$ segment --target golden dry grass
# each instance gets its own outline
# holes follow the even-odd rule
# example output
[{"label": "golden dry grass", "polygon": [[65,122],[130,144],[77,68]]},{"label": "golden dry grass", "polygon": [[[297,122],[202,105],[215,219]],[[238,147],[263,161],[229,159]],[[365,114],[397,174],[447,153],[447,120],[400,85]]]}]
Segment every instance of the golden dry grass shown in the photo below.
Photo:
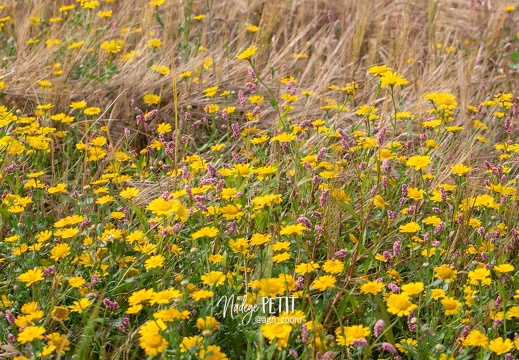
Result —
[{"label": "golden dry grass", "polygon": [[[283,2],[272,0],[267,1],[216,1],[208,13],[204,2],[179,1],[166,3],[160,10],[164,28],[160,27],[154,19],[154,8],[146,6],[147,1],[120,1],[113,4],[114,14],[107,26],[100,26],[92,33],[86,26],[82,33],[67,34],[68,23],[52,24],[50,32],[67,44],[83,39],[89,45],[76,52],[64,52],[62,63],[65,75],[54,81],[54,90],[48,95],[39,90],[36,81],[41,79],[42,69],[53,64],[57,53],[55,49],[46,47],[44,38],[37,46],[29,49],[25,41],[40,36],[26,19],[31,16],[46,18],[59,15],[56,10],[65,3],[61,1],[8,2],[8,6],[16,10],[12,27],[6,25],[5,34],[16,43],[16,55],[8,56],[1,77],[10,85],[6,91],[8,100],[22,107],[24,101],[38,101],[44,98],[58,105],[67,105],[70,99],[82,99],[105,106],[117,98],[111,110],[103,117],[127,120],[132,112],[129,99],[140,99],[148,92],[161,94],[163,101],[160,112],[163,118],[172,120],[173,115],[172,86],[170,76],[160,79],[145,66],[152,56],[146,45],[150,38],[157,37],[164,39],[163,49],[155,57],[155,63],[171,66],[175,74],[200,68],[207,57],[214,59],[214,69],[203,74],[204,85],[178,86],[179,108],[201,105],[202,94],[199,89],[214,85],[243,84],[247,80],[246,65],[228,62],[252,40],[260,48],[257,65],[267,79],[272,66],[280,75],[293,76],[299,80],[299,86],[319,94],[313,101],[332,95],[327,87],[332,84],[343,85],[351,81],[362,83],[370,81],[365,68],[377,64],[386,64],[407,77],[412,83],[402,94],[410,111],[419,116],[425,116],[423,94],[432,91],[451,91],[458,96],[462,116],[466,116],[465,106],[481,101],[496,89],[512,92],[517,88],[517,74],[507,69],[512,38],[517,31],[517,15],[506,14],[502,10],[508,1],[431,0],[409,1],[315,1]],[[124,36],[125,50],[140,49],[142,54],[132,63],[116,62],[120,73],[105,82],[84,78],[74,79],[74,70],[84,62],[90,51],[96,55],[101,41],[118,38],[123,27],[133,29]],[[208,51],[197,51],[191,47],[184,52],[179,51],[180,45],[191,46],[197,36]],[[369,87],[355,99],[356,104],[369,103],[373,96]],[[257,24],[260,30],[254,34],[244,30],[247,24]],[[292,59],[293,53],[307,53],[308,59]],[[192,20],[193,15],[204,13],[209,15],[201,21]],[[268,108],[261,121],[269,123]],[[327,20],[327,10],[331,10],[332,22]],[[95,19],[94,27],[102,23],[103,19]],[[142,14],[139,18],[127,16],[131,13]],[[456,51],[446,52],[445,47],[454,47]],[[382,103],[382,108],[388,108],[390,103]],[[99,68],[93,75],[102,75]],[[348,118],[348,113],[344,113],[341,120]],[[136,27],[143,30],[135,33]]]},{"label": "golden dry grass", "polygon": [[[472,266],[468,258],[482,260],[467,250],[481,251],[472,238],[479,234],[471,223],[473,212],[479,212],[488,229],[484,239],[486,243],[489,236],[500,238],[495,229],[512,231],[517,201],[508,206],[509,198],[501,197],[499,206],[492,195],[481,195],[492,198],[491,204],[467,206],[472,197],[490,190],[483,160],[496,158],[500,155],[492,147],[510,139],[513,135],[506,134],[500,121],[492,108],[479,113],[477,119],[489,126],[487,132],[465,131],[425,130],[424,122],[433,116],[442,118],[442,125],[446,125],[451,113],[431,112],[431,103],[424,98],[425,93],[448,92],[455,95],[460,106],[453,106],[453,125],[473,125],[467,106],[476,106],[486,99],[493,99],[496,92],[518,93],[518,73],[509,67],[512,52],[517,50],[518,44],[514,38],[517,33],[518,12],[505,12],[506,0],[401,0],[391,1],[387,0],[301,1],[296,2],[244,0],[230,1],[169,1],[157,8],[149,5],[149,1],[136,1],[118,0],[110,4],[114,16],[108,19],[99,18],[96,11],[81,10],[68,16],[59,13],[59,8],[71,2],[42,0],[32,2],[9,0],[3,10],[11,14],[12,19],[5,22],[0,43],[4,56],[0,70],[0,78],[5,84],[0,100],[10,108],[1,110],[6,118],[12,108],[21,118],[19,125],[25,125],[22,115],[38,115],[34,112],[35,104],[53,103],[56,110],[68,112],[72,101],[86,100],[89,106],[102,108],[99,116],[92,117],[84,111],[78,117],[81,126],[65,127],[68,133],[62,132],[58,121],[51,123],[51,112],[39,119],[32,118],[30,126],[50,128],[49,137],[31,135],[29,141],[21,129],[5,128],[10,131],[34,149],[25,153],[41,172],[42,184],[57,185],[61,182],[71,188],[56,193],[54,187],[42,185],[41,193],[35,180],[28,180],[21,189],[21,178],[9,174],[26,165],[10,154],[5,157],[1,168],[8,176],[1,178],[0,185],[17,189],[15,193],[34,187],[35,198],[40,198],[37,214],[49,219],[47,225],[72,213],[91,214],[97,230],[91,227],[84,231],[96,231],[96,239],[107,243],[124,234],[116,227],[121,227],[125,233],[136,224],[148,232],[148,224],[158,225],[155,220],[147,219],[143,213],[149,211],[158,216],[164,216],[161,221],[172,229],[163,227],[161,235],[168,236],[183,230],[185,256],[179,258],[178,269],[191,271],[201,258],[199,252],[214,255],[224,247],[218,238],[207,243],[197,242],[198,216],[206,215],[198,201],[193,204],[192,185],[203,187],[199,170],[210,164],[222,171],[219,175],[226,178],[230,175],[228,160],[235,162],[235,169],[247,167],[245,175],[237,169],[235,187],[241,192],[253,193],[254,198],[266,189],[273,194],[283,194],[287,203],[279,195],[279,211],[266,211],[264,215],[259,212],[239,224],[244,230],[256,225],[255,231],[272,233],[276,244],[286,235],[302,235],[304,230],[282,233],[292,223],[300,223],[303,211],[310,213],[317,225],[310,237],[314,243],[298,238],[295,243],[297,256],[294,260],[294,274],[308,274],[295,269],[303,261],[301,249],[305,249],[308,260],[332,260],[340,250],[347,250],[350,257],[340,275],[346,275],[340,289],[323,308],[323,324],[331,329],[338,326],[342,320],[352,316],[363,318],[362,307],[342,300],[353,294],[352,289],[370,276],[384,276],[383,264],[391,265],[390,247],[398,261],[394,267],[404,268],[409,280],[423,280],[418,274],[429,266],[431,280],[433,276],[431,263],[439,259],[424,260],[417,255],[433,257],[424,247],[425,254],[414,250],[409,254],[416,258],[399,257],[400,251],[395,250],[395,245],[401,246],[400,240],[417,241],[415,234],[422,229],[420,224],[432,225],[437,220],[449,225],[440,236],[445,246],[442,261],[446,264],[460,259],[457,265],[463,278]],[[245,85],[250,79],[247,61],[238,61],[234,57],[252,44],[259,48],[250,64],[261,74],[253,81],[260,87],[264,82],[268,85],[260,89],[274,92],[269,100],[275,102],[287,88],[279,81],[280,77],[293,76],[297,81],[297,94],[306,89],[316,95],[303,99],[290,114],[290,121],[286,121],[276,110],[265,101],[261,107],[259,120],[246,122],[245,107],[239,107],[232,117],[234,121],[246,123],[240,136],[238,130],[226,128],[218,130],[225,116],[207,110],[208,100],[203,93],[204,89],[217,85],[222,90],[231,90],[229,98],[212,97],[211,105],[237,105],[237,92],[243,90],[249,95]],[[324,116],[333,131],[324,136],[319,125],[313,125],[316,131],[301,132],[301,139],[294,140],[299,133],[294,129],[289,141],[272,138],[265,149],[250,146],[247,130],[252,126],[269,130],[284,138],[279,133],[304,120],[314,120]],[[78,342],[80,358],[90,342],[103,341],[97,347],[102,357],[107,357],[104,351],[128,359],[138,337],[137,330],[128,333],[128,339],[122,337],[106,346],[104,342],[111,339],[92,335],[93,322],[76,322],[78,333],[89,341]],[[460,191],[431,203],[433,194],[427,195],[427,199],[415,197],[408,208],[402,208],[411,196],[404,194],[403,186],[426,188],[429,194],[439,184],[452,182],[453,177]],[[382,80],[367,73],[370,66],[386,64],[410,81],[405,87],[391,86],[381,90]],[[272,277],[274,251],[270,248],[263,253],[259,251],[258,267],[249,274],[247,260],[243,257],[245,290],[253,277]],[[331,89],[331,85],[342,87],[352,82],[359,84],[357,96],[347,97],[349,110],[337,113],[336,108],[325,115],[321,105],[325,105],[328,98],[340,101],[338,94],[344,98],[344,93]],[[148,131],[147,126],[135,126],[135,109],[133,101],[137,107],[147,111],[158,107],[158,117],[150,122],[150,129],[158,123],[167,122],[173,125],[173,129]],[[183,185],[192,207],[189,209],[179,202],[177,213],[159,209],[169,200],[168,192],[181,189]],[[517,171],[511,154],[503,154],[497,163],[502,172],[502,163],[511,164],[507,177],[497,179],[498,184],[514,185],[506,189],[516,192],[514,178]],[[355,137],[356,130],[368,129],[363,135],[359,135],[355,152],[342,143],[335,132],[337,123]],[[279,166],[263,184],[249,177],[249,165]],[[233,207],[219,226],[237,226],[226,220],[239,219],[244,215],[235,215],[242,208],[255,211],[250,196],[238,207]],[[373,122],[357,115],[356,111],[364,104],[375,105],[379,110],[380,120]],[[390,211],[410,221],[405,224],[390,220],[389,203],[376,204],[377,191],[394,204]],[[186,109],[195,121],[211,116],[211,122],[201,130],[182,121]],[[101,49],[101,43],[122,38],[122,50],[116,54],[109,54]],[[496,245],[495,259],[508,254],[515,245],[509,237]],[[391,140],[398,140],[400,145],[392,141],[386,150],[376,132],[383,127],[392,130]],[[320,153],[323,149],[323,159],[333,159],[335,163],[321,164],[310,164],[301,157]],[[409,126],[408,131],[395,130],[391,122],[396,120],[396,111],[408,111],[412,114],[395,127]],[[24,229],[24,221],[12,221],[22,238],[30,238],[35,229]],[[386,165],[393,158],[396,169],[384,170],[385,175],[381,176],[382,149],[388,152]],[[160,104],[152,107],[144,105],[143,96],[150,93],[160,95]],[[149,69],[153,63],[171,67],[171,74],[164,77]],[[134,283],[147,284],[151,276],[163,285],[170,282],[155,278],[155,272],[144,273]],[[131,185],[140,193],[132,200],[121,195],[122,189]],[[155,152],[152,146],[156,139],[160,147],[173,145],[175,154]],[[131,141],[123,137],[124,127],[130,127],[132,136],[137,132],[146,140],[141,142],[131,136]],[[461,175],[451,168],[455,164],[467,164],[474,167]],[[119,258],[125,255],[126,248],[109,248],[120,267]],[[118,217],[134,211],[133,224],[115,221]],[[153,38],[162,39],[162,47],[153,52],[148,43]],[[176,266],[165,268],[161,276],[173,278]],[[457,333],[448,332],[449,340],[458,352]],[[80,40],[85,41],[85,46],[68,51],[67,46]],[[126,155],[132,161],[123,166],[117,158],[117,151],[120,156]],[[76,236],[58,230],[54,235],[66,239]],[[221,153],[219,149],[205,153],[209,146],[217,144],[225,147]],[[64,72],[58,76],[51,74],[56,62]],[[187,71],[194,72],[186,81],[179,79],[179,74]],[[434,142],[425,146],[425,136],[417,136],[423,130]],[[173,219],[181,213],[190,215],[175,225]],[[52,86],[46,89],[37,83],[42,80],[52,81]],[[62,45],[48,46],[45,42],[58,38]],[[410,158],[422,158],[423,167],[414,165]],[[10,212],[22,213],[25,208],[12,205]],[[63,22],[52,23],[48,20],[57,16],[64,16]],[[143,255],[139,260],[146,270],[156,268],[147,265]],[[247,31],[246,26],[253,24],[258,26],[258,32]],[[485,139],[477,141],[476,137],[484,133],[490,143],[484,144]],[[110,195],[102,196],[107,191],[118,193],[118,201]],[[127,302],[117,284],[113,290],[118,289],[117,296]],[[70,190],[70,196],[48,200]],[[113,223],[101,224],[115,212]],[[336,315],[334,307],[343,302],[344,306]],[[31,24],[30,18],[42,20],[38,26]],[[98,129],[107,135],[97,136],[99,146],[93,141],[98,134]],[[159,207],[150,206],[152,199],[159,200]],[[198,21],[193,16],[204,13],[206,17]],[[28,46],[27,41],[38,39],[38,44]],[[53,298],[53,306],[66,300]],[[102,188],[109,179],[115,179],[106,189]],[[42,150],[43,158],[49,162],[40,161],[38,150]],[[4,267],[9,270],[15,267],[6,261]],[[236,256],[238,270],[242,265],[242,260]],[[175,277],[175,281],[181,286],[183,277]],[[230,186],[226,179],[218,186]],[[334,202],[326,203],[330,192]],[[283,124],[283,129],[275,129],[278,122]],[[92,156],[90,149],[96,154],[104,152],[102,156]],[[96,257],[104,256],[104,251],[96,252]],[[212,213],[214,219],[211,226],[215,225],[217,213]],[[247,158],[247,164],[239,164],[242,158]],[[262,342],[258,347],[258,355],[264,347]],[[137,52],[134,58],[127,58],[133,51]],[[407,225],[416,226],[419,230],[408,229]],[[98,316],[97,309],[90,318],[94,319]],[[117,349],[112,348],[118,342],[123,345]],[[100,127],[101,123],[109,127],[109,131]],[[411,247],[419,248],[419,243],[411,243]],[[481,312],[476,320],[483,323]],[[517,106],[515,98],[508,104]],[[9,296],[26,296],[9,292]],[[497,289],[488,299],[496,297]],[[433,180],[426,183],[425,175]],[[90,199],[88,194],[93,191],[95,195]],[[435,322],[438,317],[434,315],[430,320]],[[203,197],[210,203],[215,199]],[[305,54],[300,59],[294,54]],[[430,224],[423,219],[427,214]],[[442,209],[432,207],[439,203]],[[329,148],[328,139],[334,140]],[[378,147],[378,151],[365,151]],[[15,142],[9,135],[7,141]],[[73,110],[69,110],[72,115],[78,114]],[[444,221],[433,214],[440,214]],[[503,190],[491,190],[503,194]],[[333,172],[323,171],[329,167]],[[19,216],[32,217],[26,213]],[[16,282],[13,277],[8,284]],[[125,291],[130,292],[131,283]],[[75,247],[79,242],[70,242]],[[311,356],[316,357],[315,348]],[[187,140],[181,143],[181,136]],[[189,220],[189,226],[182,227]],[[478,206],[486,208],[474,210]],[[444,231],[442,226],[437,233]],[[204,154],[203,160],[198,154]]]},{"label": "golden dry grass", "polygon": [[[315,93],[306,106],[290,112],[294,122],[304,118],[314,120],[322,116],[323,99],[335,97],[329,85],[343,86],[352,81],[360,84],[359,93],[349,105],[350,109],[333,119],[342,125],[354,122],[355,109],[361,104],[374,104],[385,113],[391,112],[392,104],[389,96],[377,98],[371,86],[362,86],[375,82],[366,70],[373,65],[386,64],[411,81],[401,92],[402,111],[410,111],[419,121],[430,117],[426,112],[428,104],[423,95],[429,92],[450,92],[456,95],[460,106],[455,121],[461,125],[471,119],[465,106],[478,104],[498,91],[517,92],[518,74],[509,68],[510,54],[516,47],[512,39],[517,32],[517,14],[503,12],[508,1],[431,0],[363,1],[359,0],[283,2],[274,0],[262,1],[225,1],[209,3],[198,1],[172,1],[158,8],[147,6],[148,1],[119,1],[112,4],[113,15],[108,22],[95,16],[81,20],[89,26],[74,26],[76,33],[68,31],[72,18],[60,23],[34,26],[27,20],[32,16],[45,19],[60,15],[58,10],[65,2],[36,1],[28,3],[11,0],[5,10],[14,15],[12,23],[4,28],[4,45],[12,47],[11,56],[6,56],[1,77],[7,85],[5,104],[23,109],[35,102],[51,102],[59,108],[67,108],[70,101],[84,100],[103,109],[98,121],[109,126],[115,143],[120,140],[123,127],[133,122],[134,110],[129,103],[134,98],[141,107],[144,94],[153,93],[161,96],[158,119],[175,124],[175,116],[180,119],[187,108],[197,120],[205,116],[203,89],[215,85],[237,92],[249,80],[246,63],[231,60],[251,43],[257,45],[256,67],[275,91],[282,91],[284,86],[277,81],[281,76],[294,76],[298,81],[298,87]],[[102,78],[107,56],[100,49],[101,42],[120,38],[124,41],[123,49],[113,60],[119,73],[103,81],[91,77]],[[445,166],[483,155],[474,148],[468,151],[462,145],[453,149],[452,158],[444,159]],[[266,129],[275,123],[276,114],[273,108],[264,105],[255,126]],[[151,62],[172,68],[172,75],[162,77],[148,69]],[[197,83],[175,80],[183,71],[191,71],[201,77]],[[60,61],[64,74],[57,78],[42,70],[51,66]],[[162,48],[154,55],[147,45],[151,38],[163,39]],[[47,92],[38,87],[37,80],[52,79],[53,89]],[[65,44],[61,49],[46,46],[45,41],[55,37]],[[67,45],[83,39],[87,45],[73,51],[65,50]],[[133,61],[123,61],[121,57],[133,50],[141,52]],[[250,24],[259,25],[256,34],[244,30]],[[436,175],[439,183],[449,176],[448,171]],[[26,41],[40,38],[39,44],[28,47]],[[193,19],[196,14],[207,14],[201,22]],[[448,137],[439,146],[453,146]],[[306,54],[308,58],[296,59],[292,54]],[[203,67],[208,58],[213,61],[213,66]],[[387,117],[379,125],[389,126]],[[172,93],[176,89],[177,107]],[[198,45],[205,47],[207,51],[199,51]],[[157,12],[164,26],[156,20]],[[271,69],[276,71],[272,82]]]}]

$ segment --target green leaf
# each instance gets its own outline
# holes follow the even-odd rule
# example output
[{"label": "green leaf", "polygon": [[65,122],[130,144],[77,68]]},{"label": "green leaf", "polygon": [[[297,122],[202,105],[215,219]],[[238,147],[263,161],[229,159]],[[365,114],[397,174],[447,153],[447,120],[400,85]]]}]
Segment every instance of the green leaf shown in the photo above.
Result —
[{"label": "green leaf", "polygon": [[128,292],[129,291],[132,289],[136,281],[135,282],[135,278],[128,278],[123,281],[126,282],[122,284],[112,290],[111,289],[111,293],[115,295]]},{"label": "green leaf", "polygon": [[360,218],[354,208],[348,203],[346,203],[340,202],[341,207],[349,212],[356,221],[360,221]]},{"label": "green leaf", "polygon": [[4,208],[0,207],[0,214],[3,221],[0,225],[3,225],[3,223],[7,223],[9,219],[9,212]]},{"label": "green leaf", "polygon": [[158,11],[156,14],[156,19],[160,26],[163,28],[165,27],[163,22],[160,17]]},{"label": "green leaf", "polygon": [[148,232],[148,228],[149,230],[147,219],[143,212],[133,205],[130,205],[131,210],[135,213],[140,220],[145,230],[145,232]]},{"label": "green leaf", "polygon": [[[380,317],[383,319],[388,327],[390,323],[391,325],[391,321],[385,305],[380,295],[375,295],[377,296],[374,296],[375,303],[377,304],[378,308],[378,312],[380,313]],[[394,344],[395,342],[394,336],[392,330],[388,329],[389,330],[385,331],[384,336],[389,343]]]}]

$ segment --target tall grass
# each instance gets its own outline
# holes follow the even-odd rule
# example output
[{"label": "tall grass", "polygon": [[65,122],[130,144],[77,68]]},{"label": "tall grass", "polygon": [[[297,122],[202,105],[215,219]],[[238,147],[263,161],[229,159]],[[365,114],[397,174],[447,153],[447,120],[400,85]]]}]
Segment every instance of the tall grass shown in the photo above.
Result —
[{"label": "tall grass", "polygon": [[518,14],[512,3],[501,1],[250,1],[11,1],[0,4],[0,170],[0,273],[0,357],[76,359],[200,358],[205,359],[350,358],[485,359],[518,355],[517,215],[517,74],[519,54]]}]

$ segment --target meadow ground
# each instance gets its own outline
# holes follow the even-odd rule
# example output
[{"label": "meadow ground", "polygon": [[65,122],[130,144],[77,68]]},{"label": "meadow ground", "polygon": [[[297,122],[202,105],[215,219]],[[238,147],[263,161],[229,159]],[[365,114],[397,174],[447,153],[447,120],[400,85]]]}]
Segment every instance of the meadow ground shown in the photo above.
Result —
[{"label": "meadow ground", "polygon": [[519,358],[518,171],[519,3],[515,0],[350,0],[346,1],[208,0],[101,0],[53,1],[3,0],[0,11],[0,358],[27,359],[505,359]]}]

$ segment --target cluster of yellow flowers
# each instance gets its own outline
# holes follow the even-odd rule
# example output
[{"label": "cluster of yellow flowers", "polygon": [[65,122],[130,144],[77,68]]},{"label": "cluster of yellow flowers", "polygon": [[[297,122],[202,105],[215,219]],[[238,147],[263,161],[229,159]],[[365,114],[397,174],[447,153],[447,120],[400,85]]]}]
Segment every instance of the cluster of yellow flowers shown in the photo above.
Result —
[{"label": "cluster of yellow flowers", "polygon": [[[67,105],[42,100],[14,110],[0,104],[0,272],[7,274],[0,285],[0,310],[4,319],[0,339],[18,356],[14,359],[76,357],[87,347],[98,357],[167,357],[211,359],[246,358],[355,358],[399,356],[447,359],[505,355],[508,359],[518,354],[519,283],[515,262],[519,248],[516,211],[519,199],[515,176],[519,143],[515,143],[518,107],[511,93],[497,93],[466,109],[472,119],[464,120],[455,94],[433,91],[412,99],[429,105],[421,114],[409,110],[405,92],[414,76],[381,64],[366,69],[367,81],[325,85],[323,93],[301,89],[297,77],[272,75],[272,86],[256,68],[262,47],[259,26],[246,25],[248,43],[231,54],[235,64],[249,67],[244,86],[213,84],[191,87],[215,80],[209,76],[218,62],[211,57],[201,58],[198,67],[187,65],[182,72],[159,56],[166,43],[158,31],[135,47],[131,38],[147,28],[124,28],[94,44],[88,39],[44,37],[27,41],[28,47],[56,53],[34,83],[43,100],[61,92],[62,75],[69,70],[60,57],[65,50],[98,55],[105,76],[114,76],[120,64],[139,63],[142,55],[150,56],[145,75],[161,83],[171,78],[199,97],[197,105],[173,105],[187,110],[182,121],[169,121],[161,110],[168,105],[163,90],[146,90],[138,95],[135,121],[129,119],[120,130],[107,118],[112,105],[93,106],[91,99],[72,96]],[[108,2],[82,0],[60,7],[52,18],[27,17],[29,29],[66,22],[75,14],[106,25],[115,14]],[[161,14],[172,7],[171,1],[149,0],[146,5],[163,29]],[[264,127],[265,113],[274,114],[278,123]],[[305,61],[314,55],[294,53],[291,61]],[[358,93],[373,92],[371,101],[360,101]],[[188,17],[203,24],[206,13]],[[0,17],[0,32],[11,20]],[[344,115],[352,123],[345,126],[338,121]],[[1,80],[0,95],[10,86]],[[451,54],[457,49],[451,45],[444,50]]]}]

